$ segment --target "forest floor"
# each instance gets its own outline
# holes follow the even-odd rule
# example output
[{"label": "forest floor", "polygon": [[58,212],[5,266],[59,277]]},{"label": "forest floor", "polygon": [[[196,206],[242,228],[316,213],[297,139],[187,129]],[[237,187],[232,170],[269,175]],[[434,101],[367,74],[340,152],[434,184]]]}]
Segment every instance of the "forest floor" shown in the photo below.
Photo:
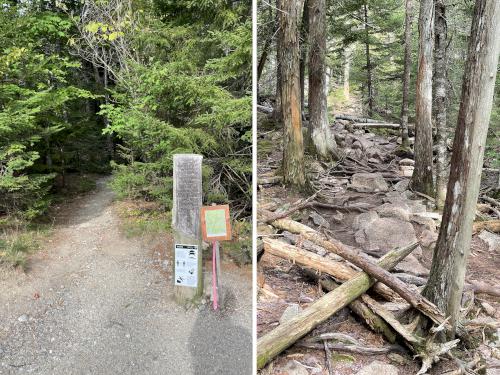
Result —
[{"label": "forest floor", "polygon": [[[439,228],[439,216],[433,209],[429,200],[410,191],[408,185],[412,161],[398,156],[397,135],[391,135],[386,132],[369,132],[361,129],[348,131],[349,122],[337,120],[333,126],[337,141],[347,156],[337,163],[322,163],[307,157],[306,172],[315,191],[321,190],[316,197],[317,201],[343,207],[339,210],[318,207],[303,209],[292,214],[291,218],[338,240],[349,247],[360,249],[370,256],[379,257],[390,249],[407,245],[418,240],[421,246],[396,267],[394,271],[401,275],[417,276],[422,281],[428,276],[434,247]],[[306,338],[332,332],[345,333],[368,347],[394,347],[389,354],[374,355],[333,352],[332,367],[329,373],[325,350],[306,349],[297,345],[291,347],[260,371],[262,375],[281,374],[334,374],[339,375],[380,373],[405,375],[417,373],[421,364],[402,345],[392,346],[379,334],[375,333],[346,307],[315,328]],[[260,337],[308,306],[325,294],[318,282],[291,261],[279,258],[264,251],[258,265],[257,335]],[[283,151],[275,145],[281,144],[282,132],[267,116],[259,114],[258,153],[258,208],[283,212],[309,196],[295,193],[280,184],[265,184],[265,177],[278,176]],[[500,236],[483,231],[474,235],[471,255],[466,277],[468,281],[485,281],[488,286],[498,286],[500,281]],[[292,233],[278,230],[270,225],[259,223],[258,234],[264,238],[269,237],[315,252],[326,259],[339,260],[339,257]],[[500,298],[485,294],[476,294],[476,307],[469,313],[475,316],[487,316],[500,322]],[[478,344],[480,353],[498,366],[500,337],[497,331],[497,337],[484,335]],[[430,370],[428,374],[441,374],[458,368],[455,361],[446,357]],[[499,368],[490,368],[486,374],[500,374]],[[353,174],[369,173],[360,179],[354,181]],[[355,106],[352,113],[344,109],[346,114],[360,114]],[[412,287],[422,291],[421,284]]]},{"label": "forest floor", "polygon": [[[116,202],[105,178],[98,180],[95,191],[62,204],[56,217],[54,230],[47,236],[40,251],[30,257],[25,271],[0,266],[0,374],[44,374],[48,375],[93,374],[249,374],[252,367],[252,308],[251,267],[239,268],[231,262],[223,262],[221,282],[226,295],[223,309],[215,313],[210,309],[208,298],[200,308],[185,310],[173,301],[171,238],[166,234],[127,238],[119,211],[120,202]],[[207,261],[205,269],[212,269]],[[206,271],[206,280],[211,277]]]}]

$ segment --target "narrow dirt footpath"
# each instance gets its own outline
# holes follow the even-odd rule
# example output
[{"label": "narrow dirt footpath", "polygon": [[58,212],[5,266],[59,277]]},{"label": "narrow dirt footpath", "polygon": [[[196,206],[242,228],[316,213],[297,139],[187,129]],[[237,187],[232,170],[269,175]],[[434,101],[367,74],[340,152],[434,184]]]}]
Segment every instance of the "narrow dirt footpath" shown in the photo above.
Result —
[{"label": "narrow dirt footpath", "polygon": [[28,273],[0,269],[0,374],[136,374],[250,374],[252,349],[251,341],[252,307],[251,277],[238,270],[224,272],[222,283],[233,297],[232,305],[222,314],[215,314],[208,309],[186,311],[172,302],[172,283],[161,269],[153,265],[152,251],[140,240],[127,238],[121,233],[119,220],[113,208],[113,196],[104,179],[99,181],[97,191],[71,203],[58,220],[59,224],[42,250],[32,259]]}]

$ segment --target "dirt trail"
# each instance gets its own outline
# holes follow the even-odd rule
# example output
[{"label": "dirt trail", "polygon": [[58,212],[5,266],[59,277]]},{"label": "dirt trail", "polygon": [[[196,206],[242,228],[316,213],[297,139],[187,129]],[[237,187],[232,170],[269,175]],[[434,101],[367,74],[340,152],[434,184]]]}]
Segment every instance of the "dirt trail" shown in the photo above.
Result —
[{"label": "dirt trail", "polygon": [[32,259],[28,273],[0,269],[0,374],[149,374],[251,374],[251,350],[252,294],[250,273],[234,269],[223,272],[223,284],[232,296],[232,304],[223,315],[215,314],[208,309],[186,311],[172,301],[171,271],[162,272],[161,267],[155,267],[151,249],[142,240],[126,238],[121,231],[118,218],[114,210],[113,195],[103,178],[94,193],[70,203],[58,217],[56,228],[43,249]]}]

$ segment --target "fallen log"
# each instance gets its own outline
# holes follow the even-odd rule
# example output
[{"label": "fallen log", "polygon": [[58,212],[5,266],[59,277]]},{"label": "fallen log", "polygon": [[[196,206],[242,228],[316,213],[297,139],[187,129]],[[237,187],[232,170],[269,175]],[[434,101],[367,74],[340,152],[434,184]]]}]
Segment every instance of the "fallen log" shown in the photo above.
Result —
[{"label": "fallen log", "polygon": [[[313,253],[274,239],[268,238],[263,239],[264,251],[270,254],[289,260],[302,266],[309,267],[332,276],[341,281],[346,281],[356,276],[358,272],[347,265],[333,260],[328,259]],[[377,282],[372,289],[389,301],[394,301],[398,299],[398,295],[385,285]]]},{"label": "fallen log", "polygon": [[360,268],[395,291],[415,308],[428,317],[434,322],[438,324],[443,324],[447,330],[451,329],[450,324],[446,322],[443,314],[434,304],[418,293],[413,291],[402,281],[366,258],[362,253],[351,250],[346,247],[340,242],[331,238],[326,241],[325,236],[305,225],[289,219],[280,219],[270,223],[276,227],[294,233],[302,235],[306,239],[342,257]]},{"label": "fallen log", "polygon": [[475,280],[470,280],[466,283],[465,288],[465,290],[470,290],[470,289],[474,290],[475,293],[480,294],[482,293],[498,297],[500,297],[500,288],[487,284],[487,283]]},{"label": "fallen log", "polygon": [[312,349],[323,349],[325,344],[326,345],[328,349],[336,351],[347,352],[358,354],[369,355],[375,355],[386,354],[392,352],[401,352],[401,348],[397,346],[374,347],[336,343],[327,343],[323,344],[314,342],[306,341],[301,341],[296,344],[302,347]]},{"label": "fallen log", "polygon": [[367,118],[360,117],[348,115],[340,114],[335,116],[335,120],[345,120],[360,123],[383,123],[383,121]]},{"label": "fallen log", "polygon": [[393,129],[397,130],[400,129],[400,125],[395,123],[376,123],[368,122],[366,123],[356,123],[352,124],[353,129],[354,128],[363,128],[384,129]]},{"label": "fallen log", "polygon": [[269,185],[278,184],[282,182],[283,181],[283,177],[281,176],[272,176],[268,177],[262,177],[258,179],[258,185]]},{"label": "fallen log", "polygon": [[476,233],[484,229],[496,233],[500,233],[500,219],[498,220],[478,221],[473,223],[473,232]]},{"label": "fallen log", "polygon": [[[285,322],[270,332],[258,339],[257,346],[257,366],[259,370],[277,355],[287,348],[338,311],[353,301],[368,290],[376,281],[366,273],[360,272],[357,276],[351,279],[340,286],[314,302],[296,316]],[[391,269],[413,251],[419,245],[415,243],[404,248],[391,251],[377,261],[377,265],[384,269]]]},{"label": "fallen log", "polygon": [[[379,316],[368,307],[365,303],[358,299],[356,299],[347,306],[366,323],[374,332],[382,334],[390,343],[394,343],[397,336],[390,326]],[[336,282],[329,278],[322,277],[316,273],[310,272],[306,269],[305,270],[309,276],[319,281],[322,288],[330,292],[339,286]]]}]

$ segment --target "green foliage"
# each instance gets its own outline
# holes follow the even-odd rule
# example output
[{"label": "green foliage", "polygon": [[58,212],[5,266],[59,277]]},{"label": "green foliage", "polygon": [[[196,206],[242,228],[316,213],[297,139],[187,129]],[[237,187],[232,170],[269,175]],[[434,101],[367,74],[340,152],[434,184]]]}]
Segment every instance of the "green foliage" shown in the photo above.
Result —
[{"label": "green foliage", "polygon": [[[120,156],[122,160],[113,166],[115,177],[112,185],[121,197],[142,198],[161,201],[165,208],[170,208],[172,192],[172,160],[175,153],[199,153],[205,156],[204,180],[209,187],[205,192],[207,201],[231,202],[249,212],[251,205],[251,21],[249,16],[250,2],[233,7],[225,2],[157,1],[154,11],[146,7],[139,12],[137,29],[141,31],[134,34],[131,41],[140,62],[131,65],[123,80],[118,81],[113,90],[114,104],[101,106],[100,114],[110,121],[106,131],[112,133],[120,142]],[[214,8],[216,2],[221,8]]]},{"label": "green foliage", "polygon": [[[48,193],[59,169],[56,165],[64,151],[64,138],[70,134],[72,127],[70,111],[73,103],[80,101],[93,99],[93,95],[85,89],[68,84],[70,76],[80,67],[80,63],[72,59],[68,53],[63,53],[64,45],[68,38],[72,23],[67,16],[52,12],[19,7],[3,8],[0,12],[0,24],[4,25],[0,38],[0,49],[2,56],[0,63],[1,84],[0,89],[0,213],[15,215],[30,219],[43,212],[49,205]],[[63,161],[67,161],[66,154]]]}]

